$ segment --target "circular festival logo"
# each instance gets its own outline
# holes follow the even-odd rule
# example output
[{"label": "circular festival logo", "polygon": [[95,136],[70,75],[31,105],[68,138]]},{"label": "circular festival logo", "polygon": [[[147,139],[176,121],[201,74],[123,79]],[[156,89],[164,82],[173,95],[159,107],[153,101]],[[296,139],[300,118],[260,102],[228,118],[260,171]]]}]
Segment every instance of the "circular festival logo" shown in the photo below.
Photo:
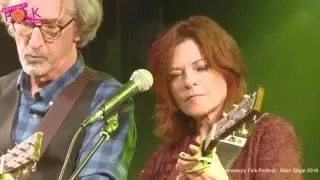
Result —
[{"label": "circular festival logo", "polygon": [[22,9],[16,9],[12,11],[11,14],[12,20],[16,22],[23,22],[25,19],[26,15],[24,10]]}]

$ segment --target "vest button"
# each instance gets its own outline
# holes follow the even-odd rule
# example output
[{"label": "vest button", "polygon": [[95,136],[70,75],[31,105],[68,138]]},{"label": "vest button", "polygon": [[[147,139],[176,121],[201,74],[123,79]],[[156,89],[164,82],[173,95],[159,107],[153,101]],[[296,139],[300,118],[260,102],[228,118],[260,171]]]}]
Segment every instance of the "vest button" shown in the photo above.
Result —
[{"label": "vest button", "polygon": [[36,113],[32,113],[32,117],[34,118],[38,118],[38,115]]}]

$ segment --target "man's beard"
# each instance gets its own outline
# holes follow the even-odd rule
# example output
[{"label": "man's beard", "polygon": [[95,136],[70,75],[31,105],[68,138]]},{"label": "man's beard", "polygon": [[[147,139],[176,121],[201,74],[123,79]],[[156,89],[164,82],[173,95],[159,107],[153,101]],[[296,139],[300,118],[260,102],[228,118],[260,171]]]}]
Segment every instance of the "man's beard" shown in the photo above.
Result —
[{"label": "man's beard", "polygon": [[21,63],[23,70],[28,74],[34,76],[43,76],[47,74],[52,68],[52,64],[48,63],[50,62],[33,63],[28,63],[24,62],[26,63]]},{"label": "man's beard", "polygon": [[[30,75],[37,76],[43,76],[47,74],[52,68],[53,65],[52,64],[50,60],[47,55],[39,51],[29,51],[31,52],[22,53],[24,54],[20,62],[21,62],[22,67],[25,72]],[[31,56],[36,56],[34,57]]]}]

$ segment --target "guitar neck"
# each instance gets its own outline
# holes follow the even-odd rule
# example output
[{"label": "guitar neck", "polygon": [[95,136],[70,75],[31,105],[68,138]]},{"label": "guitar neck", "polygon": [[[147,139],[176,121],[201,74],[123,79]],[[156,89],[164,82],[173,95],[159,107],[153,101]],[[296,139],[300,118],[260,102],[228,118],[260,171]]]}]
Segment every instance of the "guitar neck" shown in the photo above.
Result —
[{"label": "guitar neck", "polygon": [[1,161],[0,166],[0,174],[10,173],[17,170],[21,168],[23,168],[39,160],[40,156],[41,148],[42,144],[43,134],[42,132],[37,132],[16,146],[12,149],[7,151],[8,152],[0,157]]}]

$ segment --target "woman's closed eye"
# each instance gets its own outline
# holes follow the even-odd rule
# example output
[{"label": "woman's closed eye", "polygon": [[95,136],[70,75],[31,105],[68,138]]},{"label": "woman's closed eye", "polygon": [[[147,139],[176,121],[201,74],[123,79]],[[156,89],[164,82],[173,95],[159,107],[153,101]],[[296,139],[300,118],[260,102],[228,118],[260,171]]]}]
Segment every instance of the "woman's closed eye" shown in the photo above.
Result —
[{"label": "woman's closed eye", "polygon": [[170,72],[169,71],[169,75],[172,79],[173,78],[177,77],[183,74],[183,71],[179,70],[174,70]]},{"label": "woman's closed eye", "polygon": [[205,65],[200,65],[195,69],[198,71],[208,71],[209,67],[206,63]]}]

